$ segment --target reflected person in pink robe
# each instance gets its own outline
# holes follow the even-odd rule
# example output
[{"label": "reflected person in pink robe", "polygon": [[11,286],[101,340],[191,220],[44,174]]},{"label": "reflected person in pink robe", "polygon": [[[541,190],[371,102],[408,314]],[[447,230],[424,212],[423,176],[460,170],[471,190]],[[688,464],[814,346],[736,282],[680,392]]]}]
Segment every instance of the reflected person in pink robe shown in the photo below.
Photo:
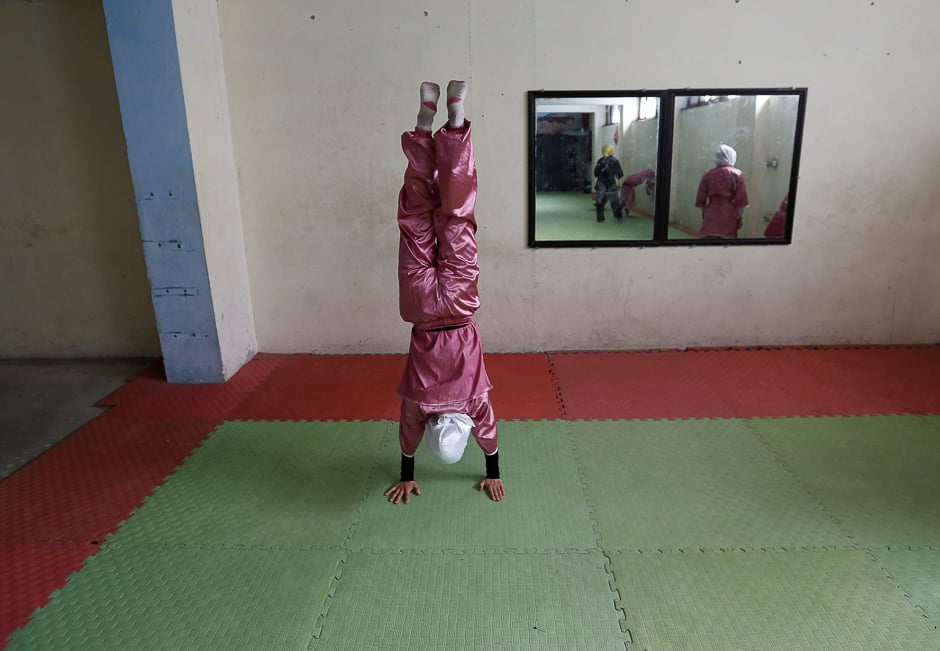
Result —
[{"label": "reflected person in pink robe", "polygon": [[414,456],[421,442],[429,415],[445,413],[466,413],[474,423],[472,432],[485,457],[486,477],[478,486],[494,500],[501,500],[505,492],[499,475],[496,419],[488,396],[492,386],[485,370],[480,334],[473,316],[479,306],[475,206],[477,180],[469,122],[462,112],[467,83],[453,80],[447,87],[448,123],[432,135],[431,127],[440,91],[436,83],[424,82],[421,86],[421,105],[415,130],[402,133],[401,140],[407,164],[398,204],[399,246],[399,298],[401,318],[413,324],[407,362],[398,391],[402,399],[399,435],[402,458],[400,481],[385,491],[391,503],[408,502],[410,493],[421,494],[414,477]]},{"label": "reflected person in pink robe", "polygon": [[782,201],[778,209],[773,215],[764,232],[764,237],[769,238],[781,238],[786,236],[786,227],[788,208],[789,194]]},{"label": "reflected person in pink robe", "polygon": [[635,193],[636,187],[644,183],[651,183],[655,181],[655,171],[651,169],[644,170],[627,176],[624,179],[620,189],[620,196],[623,206],[625,214],[629,217],[629,213],[635,202]]},{"label": "reflected person in pink robe", "polygon": [[734,167],[736,159],[736,152],[732,147],[722,144],[715,153],[715,167],[707,171],[701,179],[696,197],[695,206],[702,208],[703,220],[699,234],[700,238],[737,238],[737,232],[743,224],[743,210],[750,204],[742,171]]}]

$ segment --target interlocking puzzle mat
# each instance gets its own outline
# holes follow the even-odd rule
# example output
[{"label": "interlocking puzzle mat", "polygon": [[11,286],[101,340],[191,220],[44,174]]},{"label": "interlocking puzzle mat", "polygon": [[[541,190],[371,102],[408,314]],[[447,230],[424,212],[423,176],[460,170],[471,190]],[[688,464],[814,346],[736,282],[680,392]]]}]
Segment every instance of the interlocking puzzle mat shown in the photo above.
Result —
[{"label": "interlocking puzzle mat", "polygon": [[161,361],[156,363],[149,369],[133,379],[126,385],[99,401],[99,405],[114,407],[106,414],[109,419],[117,417],[138,420],[161,419],[174,419],[213,420],[219,422],[228,416],[234,408],[254,393],[266,378],[286,360],[288,356],[259,354],[226,382],[209,384],[167,384]]},{"label": "interlocking puzzle mat", "polygon": [[936,624],[940,619],[940,548],[920,549],[905,547],[889,548],[872,551],[877,562],[909,597],[912,602],[920,609]]},{"label": "interlocking puzzle mat", "polygon": [[530,419],[557,419],[563,417],[551,370],[550,356],[545,354],[487,354],[485,358],[486,370],[495,389],[489,394],[495,411],[502,420]]},{"label": "interlocking puzzle mat", "polygon": [[596,548],[596,540],[585,494],[579,481],[574,450],[564,421],[501,421],[499,425],[500,471],[507,479],[507,499],[495,505],[477,490],[486,471],[482,453],[471,437],[461,462],[446,466],[421,449],[416,456],[415,476],[422,491],[421,496],[412,496],[410,504],[390,508],[384,501],[373,499],[399,478],[399,455],[397,431],[387,437],[380,468],[369,489],[349,542],[353,549],[428,550],[583,550]]},{"label": "interlocking puzzle mat", "polygon": [[216,545],[188,546],[117,544],[105,547],[59,592],[54,594],[49,605],[35,614],[30,625],[14,634],[9,649],[306,649],[316,631],[318,612],[330,586],[341,552],[327,549],[242,548]]},{"label": "interlocking puzzle mat", "polygon": [[[933,556],[901,558],[901,552],[860,548],[774,443],[788,432],[805,446],[825,451],[828,437],[805,435],[817,418],[773,421],[715,420],[661,421],[502,421],[500,446],[508,497],[494,504],[476,489],[484,464],[472,441],[462,462],[448,467],[420,454],[415,473],[423,492],[407,505],[390,505],[381,493],[397,478],[397,432],[393,422],[228,422],[219,427],[31,620],[11,637],[10,648],[207,648],[348,649],[359,648],[651,649],[830,648],[940,649],[929,580],[911,578],[936,572]],[[882,427],[920,433],[908,444],[930,445],[938,426],[933,416],[885,417]],[[863,431],[873,418],[851,418],[851,432]]]},{"label": "interlocking puzzle mat", "polygon": [[377,420],[398,418],[400,401],[395,392],[400,381],[405,362],[405,355],[281,355],[281,362],[259,384],[252,392],[226,415],[231,420]]},{"label": "interlocking puzzle mat", "polygon": [[[142,375],[103,402],[115,408],[0,485],[0,641],[13,631],[12,648],[351,648],[364,644],[382,648],[450,648],[797,649],[859,648],[940,649],[936,521],[938,419],[924,414],[940,412],[940,346],[888,349],[801,349],[487,356],[501,428],[500,450],[508,497],[497,505],[476,490],[483,462],[472,440],[462,462],[446,467],[419,453],[417,470],[422,492],[408,506],[388,504],[381,493],[398,475],[397,399],[370,400],[367,390],[396,385],[402,356],[259,356],[225,386],[167,386],[157,371]],[[871,414],[876,417],[674,420],[679,417]],[[315,422],[282,422],[288,412]],[[592,421],[602,417],[674,419]],[[411,610],[384,597],[399,596]],[[476,592],[491,586],[488,601]]]},{"label": "interlocking puzzle mat", "polygon": [[907,415],[845,418],[794,419],[778,420],[772,419],[751,421],[751,425],[779,459],[852,537],[856,544],[869,547],[889,545],[940,546],[940,417]]},{"label": "interlocking puzzle mat", "polygon": [[611,566],[623,596],[623,608],[637,649],[664,651],[700,651],[754,649],[768,650],[842,651],[846,649],[933,650],[940,648],[940,635],[864,551],[710,552],[680,553],[611,553]]},{"label": "interlocking puzzle mat", "polygon": [[0,541],[38,542],[65,541],[93,544],[103,541],[159,483],[163,481],[216,426],[216,422],[191,420],[127,420],[119,418],[98,418],[37,459],[26,468],[0,483]]},{"label": "interlocking puzzle mat", "polygon": [[940,346],[900,348],[802,348],[586,353],[555,353],[550,357],[567,418],[576,419],[690,418],[695,417],[777,417],[917,413],[940,413]]},{"label": "interlocking puzzle mat", "polygon": [[673,549],[758,548],[796,545],[829,546],[849,545],[850,539],[754,433],[746,420],[716,420],[670,421],[579,421],[570,423],[585,482],[595,512],[601,543],[606,549],[651,551]]},{"label": "interlocking puzzle mat", "polygon": [[393,429],[393,422],[228,422],[218,428],[166,482],[157,490],[109,542],[118,543],[180,544],[342,545],[361,500],[385,433]]},{"label": "interlocking puzzle mat", "polygon": [[407,551],[389,554],[352,553],[344,564],[315,649],[468,649],[580,649],[624,651],[628,635],[621,630],[622,614],[615,609],[604,557],[599,552],[577,553],[419,553]]},{"label": "interlocking puzzle mat", "polygon": [[0,647],[12,631],[27,625],[31,612],[47,603],[51,592],[65,586],[69,576],[81,569],[84,561],[98,549],[85,543],[53,542],[0,542],[0,631]]}]

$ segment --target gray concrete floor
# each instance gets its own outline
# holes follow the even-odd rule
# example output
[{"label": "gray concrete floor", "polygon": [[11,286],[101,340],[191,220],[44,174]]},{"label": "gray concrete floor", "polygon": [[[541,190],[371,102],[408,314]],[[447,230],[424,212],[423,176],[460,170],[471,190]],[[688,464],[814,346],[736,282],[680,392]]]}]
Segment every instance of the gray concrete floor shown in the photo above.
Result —
[{"label": "gray concrete floor", "polygon": [[107,409],[94,405],[152,363],[150,359],[123,359],[119,360],[0,360],[0,480],[5,479]]}]

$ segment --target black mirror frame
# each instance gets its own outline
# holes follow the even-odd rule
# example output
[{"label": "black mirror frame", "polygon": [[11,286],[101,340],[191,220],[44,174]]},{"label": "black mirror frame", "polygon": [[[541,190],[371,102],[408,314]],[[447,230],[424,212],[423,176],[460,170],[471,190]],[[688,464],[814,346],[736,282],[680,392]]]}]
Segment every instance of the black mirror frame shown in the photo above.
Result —
[{"label": "black mirror frame", "polygon": [[[618,90],[584,91],[532,90],[527,93],[528,107],[528,247],[533,248],[571,248],[693,246],[787,245],[791,244],[807,95],[807,87],[791,87],[787,88],[693,88],[662,90]],[[675,117],[675,101],[677,97],[705,95],[795,95],[799,97],[794,135],[793,158],[790,173],[786,228],[784,237],[776,238],[699,239],[668,239],[671,177],[673,154],[673,129]],[[536,240],[536,159],[535,154],[537,119],[537,103],[538,99],[581,98],[597,98],[602,97],[657,97],[660,103],[653,239],[647,240]]]}]

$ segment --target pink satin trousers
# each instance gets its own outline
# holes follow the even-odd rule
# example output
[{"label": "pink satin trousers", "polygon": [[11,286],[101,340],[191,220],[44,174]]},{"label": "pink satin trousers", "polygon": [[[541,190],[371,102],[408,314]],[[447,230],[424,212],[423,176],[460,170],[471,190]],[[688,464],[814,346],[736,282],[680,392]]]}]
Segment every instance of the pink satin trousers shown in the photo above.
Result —
[{"label": "pink satin trousers", "polygon": [[399,197],[398,220],[400,235],[398,276],[400,312],[403,319],[414,324],[407,363],[399,389],[402,399],[400,437],[402,453],[412,456],[420,444],[428,414],[450,412],[467,413],[474,422],[473,434],[484,453],[491,454],[497,450],[496,420],[488,396],[491,385],[485,370],[479,331],[472,317],[480,305],[477,283],[479,272],[477,254],[475,208],[477,178],[469,123],[460,129],[442,128],[436,133],[418,130],[402,133],[402,148],[408,163]]}]

